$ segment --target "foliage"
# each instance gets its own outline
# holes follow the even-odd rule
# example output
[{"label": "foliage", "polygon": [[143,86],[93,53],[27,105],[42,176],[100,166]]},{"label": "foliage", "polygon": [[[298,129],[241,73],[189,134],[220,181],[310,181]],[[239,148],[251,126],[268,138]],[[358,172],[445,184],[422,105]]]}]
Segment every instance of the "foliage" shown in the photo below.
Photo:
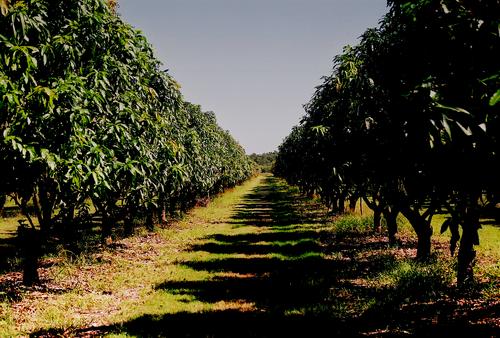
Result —
[{"label": "foliage", "polygon": [[241,147],[227,132],[218,127],[213,113],[203,113],[200,108],[184,102],[176,82],[161,66],[145,37],[120,19],[104,0],[53,1],[43,0],[3,2],[0,21],[0,130],[2,137],[0,144],[0,161],[5,177],[0,184],[0,193],[11,195],[34,227],[27,205],[31,199],[41,230],[50,231],[57,225],[67,230],[77,223],[88,222],[90,200],[102,219],[104,234],[108,234],[117,221],[124,220],[126,228],[132,226],[133,218],[143,214],[152,226],[154,215],[185,208],[200,198],[240,183],[252,174],[252,166]]},{"label": "foliage", "polygon": [[[333,211],[343,211],[344,199],[362,197],[374,211],[374,216],[382,214],[392,220],[400,212],[409,220],[418,236],[418,258],[426,260],[430,254],[431,221],[434,214],[444,209],[452,216],[442,229],[452,231],[452,248],[460,241],[458,272],[459,282],[472,278],[472,265],[475,254],[473,246],[478,244],[480,204],[494,205],[498,202],[499,181],[495,173],[499,170],[498,141],[500,122],[495,98],[499,85],[498,69],[499,42],[497,13],[500,8],[499,1],[434,1],[389,1],[389,13],[382,19],[379,27],[366,30],[357,46],[345,48],[344,53],[336,57],[333,73],[326,78],[306,107],[307,114],[280,147],[275,171],[307,193],[318,193]],[[459,236],[458,227],[463,228],[463,236]]]},{"label": "foliage", "polygon": [[249,155],[250,159],[252,160],[260,166],[262,172],[270,173],[272,171],[277,155],[277,151],[272,151],[274,152],[270,152],[259,154],[257,154],[253,153]]}]

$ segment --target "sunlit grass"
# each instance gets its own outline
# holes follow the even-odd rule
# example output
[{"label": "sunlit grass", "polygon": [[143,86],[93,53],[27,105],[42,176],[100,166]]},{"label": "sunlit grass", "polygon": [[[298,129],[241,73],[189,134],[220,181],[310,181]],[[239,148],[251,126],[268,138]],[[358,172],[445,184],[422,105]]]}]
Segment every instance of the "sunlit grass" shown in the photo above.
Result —
[{"label": "sunlit grass", "polygon": [[[128,245],[91,254],[76,255],[60,253],[61,262],[50,268],[50,280],[69,287],[60,294],[47,294],[46,298],[32,299],[29,313],[21,323],[7,302],[0,307],[0,336],[26,335],[39,330],[58,329],[60,333],[72,328],[111,325],[114,332],[108,337],[128,337],[126,324],[145,316],[159,319],[176,314],[193,314],[235,311],[294,317],[321,316],[344,319],[382,310],[396,311],[401,304],[439,298],[453,285],[453,259],[436,260],[426,264],[415,263],[410,257],[395,258],[393,254],[399,248],[353,246],[372,235],[374,242],[383,242],[383,237],[372,234],[372,216],[367,212],[336,217],[324,217],[326,211],[314,201],[303,198],[279,180],[264,181],[268,176],[262,176],[217,197],[206,207],[193,209],[188,215],[169,227],[157,229],[155,234],[142,233],[125,241],[134,251],[127,254]],[[481,257],[488,257],[488,262],[499,261],[498,245],[499,241],[498,228],[488,225],[481,230],[482,242],[478,249]],[[400,235],[414,237],[413,230],[401,217],[399,221]],[[490,264],[478,269],[478,273],[498,276],[498,271]],[[440,235],[435,229],[435,239],[446,241],[448,234]],[[440,219],[436,218],[433,227],[440,227]],[[492,285],[491,294],[499,289]]]},{"label": "sunlit grass", "polygon": [[15,321],[12,315],[12,310],[10,304],[6,302],[0,302],[0,335],[4,337],[12,337],[17,335],[18,333],[15,327]]},{"label": "sunlit grass", "polygon": [[347,214],[338,218],[334,223],[334,229],[335,233],[340,234],[346,234],[354,232],[358,233],[362,233],[372,231],[373,227],[373,220],[372,216],[363,216]]},{"label": "sunlit grass", "polygon": [[403,260],[390,265],[387,269],[378,274],[371,282],[375,283],[378,287],[391,290],[390,297],[392,300],[396,299],[400,301],[405,299],[410,300],[421,300],[427,297],[435,297],[451,286],[453,272],[449,262],[438,261],[434,261],[426,263],[421,263],[411,260]]},{"label": "sunlit grass", "polygon": [[[500,224],[483,224],[479,231],[480,244],[474,248],[477,250],[476,267],[476,273],[484,276],[488,276],[492,279],[500,280]],[[433,217],[432,224],[433,228],[434,238],[447,244],[447,246],[451,237],[451,233],[448,231],[441,233],[441,227],[447,216],[447,215],[440,214]],[[493,220],[482,219],[481,221],[491,221]],[[461,228],[459,230],[460,234],[462,233]]]},{"label": "sunlit grass", "polygon": [[[156,290],[155,286],[166,281],[203,281],[214,277],[213,273],[191,269],[181,264],[188,261],[202,261],[214,258],[207,253],[188,250],[190,246],[215,233],[245,233],[252,229],[234,229],[234,224],[223,224],[232,217],[234,204],[238,202],[244,194],[259,184],[261,177],[214,198],[207,208],[196,208],[171,228],[157,229],[157,233],[166,241],[167,245],[156,247],[141,247],[144,252],[156,250],[150,262],[136,261],[115,255],[112,251],[103,251],[97,260],[87,253],[75,256],[71,252],[60,251],[61,262],[51,269],[50,276],[56,282],[63,283],[82,273],[88,273],[89,277],[85,285],[74,285],[73,291],[59,295],[50,295],[48,299],[39,302],[35,300],[31,307],[30,320],[19,323],[17,329],[7,303],[2,311],[4,316],[0,318],[0,336],[9,336],[46,329],[58,329],[65,330],[92,324],[94,318],[87,313],[101,314],[97,320],[107,317],[109,322],[117,322],[129,320],[142,313],[150,312],[154,313],[184,311],[199,311],[214,308],[234,308],[241,305],[228,303],[205,304],[185,295],[175,295],[162,290]],[[17,230],[16,218],[3,218],[0,227],[7,238],[13,235],[7,232]],[[224,259],[229,255],[216,255],[218,259]],[[100,268],[105,269],[106,273],[102,274]]]}]

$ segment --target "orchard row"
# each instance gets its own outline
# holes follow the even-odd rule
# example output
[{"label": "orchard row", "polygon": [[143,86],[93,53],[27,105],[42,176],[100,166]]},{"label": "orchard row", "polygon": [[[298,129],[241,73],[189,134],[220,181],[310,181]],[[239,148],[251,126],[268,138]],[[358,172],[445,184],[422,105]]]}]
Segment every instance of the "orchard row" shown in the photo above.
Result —
[{"label": "orchard row", "polygon": [[401,212],[408,220],[418,236],[418,259],[426,260],[431,252],[432,218],[437,212],[449,215],[441,231],[451,231],[450,249],[453,253],[458,245],[458,281],[462,283],[473,278],[474,247],[479,241],[480,216],[488,212],[499,219],[496,205],[500,200],[500,103],[500,40],[498,28],[499,1],[414,0],[410,1],[388,1],[389,9],[377,28],[369,29],[363,34],[358,45],[345,48],[343,53],[335,57],[333,73],[326,77],[306,107],[306,116],[281,145],[275,169],[276,173],[301,188],[305,193],[317,193],[333,211],[343,212],[346,199],[353,205],[360,197],[373,209],[375,228],[379,227],[382,214],[387,222],[390,241],[395,243],[397,228],[396,217]]},{"label": "orchard row", "polygon": [[60,228],[67,230],[78,224],[83,224],[96,215],[102,218],[103,232],[109,232],[118,223],[131,227],[139,216],[150,225],[161,217],[166,218],[170,213],[186,209],[201,199],[205,199],[247,179],[253,173],[253,166],[242,148],[228,132],[219,127],[213,112],[203,112],[199,106],[184,101],[177,83],[161,66],[144,36],[122,21],[105,0],[80,0],[72,1],[27,0],[23,1],[1,1],[0,34],[0,158],[3,177],[0,183],[0,194],[12,197],[34,228],[36,223],[35,215],[43,232]]}]

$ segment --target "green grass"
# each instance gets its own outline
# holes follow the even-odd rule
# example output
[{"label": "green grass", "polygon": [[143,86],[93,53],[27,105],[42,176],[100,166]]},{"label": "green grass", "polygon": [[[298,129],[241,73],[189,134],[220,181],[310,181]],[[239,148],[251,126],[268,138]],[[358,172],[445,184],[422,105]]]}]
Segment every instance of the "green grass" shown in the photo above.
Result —
[{"label": "green grass", "polygon": [[[500,239],[500,224],[483,224],[479,230],[480,244],[476,246],[477,256],[476,260],[475,273],[494,281],[500,280],[500,251],[499,247]],[[440,232],[442,224],[446,218],[446,215],[438,215],[433,218],[432,224],[435,238],[440,241],[445,242],[447,246],[452,234],[448,231],[442,234]],[[482,219],[481,222],[487,222],[491,223],[491,220],[486,219]]]},{"label": "green grass", "polygon": [[4,217],[0,218],[0,239],[9,239],[15,236],[16,235],[19,224],[17,220],[21,218],[15,217]]},{"label": "green grass", "polygon": [[[500,224],[483,224],[479,231],[480,239],[480,243],[478,248],[483,254],[488,255],[498,255],[498,244],[500,241]],[[450,232],[446,231],[445,233],[441,234],[441,226],[447,217],[447,215],[440,214],[433,217],[432,224],[435,237],[444,239],[448,240],[451,236]],[[489,219],[481,219],[481,222],[489,222],[494,221]]]},{"label": "green grass", "polygon": [[[373,234],[370,213],[339,216],[332,220],[317,202],[298,195],[297,191],[269,175],[262,175],[214,199],[206,208],[196,208],[176,224],[152,234],[146,232],[117,242],[117,248],[79,255],[59,252],[59,263],[47,269],[47,278],[63,292],[24,293],[20,302],[4,302],[0,310],[0,336],[55,334],[60,334],[80,328],[92,335],[119,337],[182,335],[201,336],[249,336],[297,334],[309,327],[339,330],[343,333],[371,333],[381,329],[396,333],[401,329],[410,330],[416,319],[406,310],[409,305],[425,307],[426,314],[434,316],[440,308],[429,307],[430,302],[447,302],[453,293],[453,260],[439,259],[426,264],[415,264],[407,241],[397,248],[390,248],[383,236]],[[480,231],[491,231],[479,247],[480,255],[498,260],[498,239],[495,227],[489,226]],[[278,331],[260,331],[260,322],[280,323]],[[499,275],[493,268],[480,268],[477,273]],[[30,307],[31,313],[15,311],[10,305]],[[401,222],[401,234],[412,236],[408,226]],[[490,298],[498,293],[498,286],[492,285],[488,293]],[[323,319],[310,325],[307,320]],[[97,333],[93,331],[95,326],[102,326]]]},{"label": "green grass", "polygon": [[382,303],[392,303],[395,301],[400,302],[404,300],[409,301],[425,301],[431,298],[435,298],[443,294],[450,286],[452,282],[453,271],[449,263],[441,261],[435,261],[427,263],[419,263],[412,260],[402,260],[394,263],[386,270],[377,275],[372,281],[377,287],[389,290],[389,296],[381,300]]},{"label": "green grass", "polygon": [[1,302],[0,305],[0,335],[4,337],[10,337],[15,336],[19,334],[15,327],[15,322],[12,315],[10,306],[11,305],[6,302]]},{"label": "green grass", "polygon": [[373,220],[372,216],[364,215],[366,216],[351,215],[347,215],[343,216],[336,220],[334,224],[334,231],[339,234],[358,233],[365,233],[369,232],[373,230]]},{"label": "green grass", "polygon": [[[182,311],[199,311],[212,308],[233,308],[237,306],[230,302],[213,304],[196,301],[191,297],[166,292],[162,290],[155,290],[155,285],[168,281],[203,281],[215,277],[211,273],[185,267],[182,263],[190,261],[202,261],[215,258],[224,259],[229,255],[211,255],[202,251],[192,251],[186,250],[193,245],[203,243],[206,237],[214,234],[229,233],[234,234],[251,232],[251,229],[234,229],[234,224],[223,224],[224,220],[229,220],[233,212],[233,207],[247,191],[259,184],[262,178],[252,180],[244,185],[214,199],[207,208],[196,208],[183,220],[176,224],[174,228],[158,229],[157,233],[168,245],[157,247],[146,242],[142,245],[133,247],[146,252],[157,250],[151,262],[135,261],[137,257],[117,256],[111,251],[105,251],[99,254],[99,261],[106,263],[96,264],[95,257],[80,256],[65,260],[51,270],[51,276],[54,281],[62,283],[81,274],[82,270],[88,268],[99,273],[101,268],[107,269],[105,274],[92,276],[85,285],[77,286],[75,290],[58,296],[34,306],[34,314],[29,322],[21,324],[20,332],[30,332],[38,330],[65,329],[91,324],[85,316],[81,316],[78,312],[112,313],[109,319],[112,322],[123,322],[145,313],[170,313]],[[133,298],[128,300],[127,293],[134,293]],[[119,304],[111,299],[117,297],[121,300]],[[0,331],[0,336],[4,336],[8,331]],[[108,311],[111,306],[114,311]]]},{"label": "green grass", "polygon": [[[482,225],[479,231],[480,243],[479,245],[475,247],[477,254],[477,263],[475,268],[476,274],[487,277],[490,279],[500,280],[500,251],[499,247],[500,239],[500,224],[495,224],[488,219],[481,219],[481,223],[488,223]],[[433,240],[442,243],[442,246],[448,248],[451,235],[450,231],[447,231],[441,235],[441,227],[443,223],[448,216],[445,214],[438,214],[433,217],[431,224],[433,228]],[[399,227],[399,231],[404,233],[405,235],[416,239],[416,235],[406,219],[400,216]],[[459,229],[460,233],[461,235],[461,229]]]},{"label": "green grass", "polygon": [[[492,281],[500,280],[500,250],[499,246],[500,240],[500,224],[495,224],[494,220],[481,218],[480,222],[483,223],[479,231],[480,243],[476,248],[477,254],[475,269],[476,275]],[[441,234],[441,226],[448,216],[445,214],[438,214],[433,217],[431,224],[433,229],[433,235],[432,240],[438,245],[439,249],[444,251],[445,256],[449,255],[449,241],[451,237],[449,230]],[[417,237],[413,229],[407,220],[402,215],[398,215],[398,234],[416,241]],[[454,253],[456,257],[457,252]],[[457,258],[453,257],[452,260]],[[461,235],[461,229],[459,231]]]}]

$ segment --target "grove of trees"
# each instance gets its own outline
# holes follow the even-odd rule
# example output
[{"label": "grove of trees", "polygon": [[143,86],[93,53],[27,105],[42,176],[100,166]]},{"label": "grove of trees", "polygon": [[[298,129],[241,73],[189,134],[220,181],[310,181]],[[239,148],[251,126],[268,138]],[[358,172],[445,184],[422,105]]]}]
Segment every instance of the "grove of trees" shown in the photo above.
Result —
[{"label": "grove of trees", "polygon": [[474,248],[479,242],[480,214],[486,210],[499,211],[494,207],[500,200],[500,109],[500,34],[498,28],[499,0],[445,0],[439,1],[417,0],[389,0],[389,10],[377,28],[369,29],[363,34],[358,45],[345,48],[342,54],[335,57],[333,71],[324,81],[305,108],[306,114],[301,122],[284,141],[280,147],[274,172],[306,192],[318,194],[334,212],[343,212],[346,200],[352,205],[361,197],[374,212],[374,227],[379,230],[382,214],[386,220],[390,241],[395,243],[397,228],[396,217],[400,212],[408,219],[418,238],[417,259],[426,260],[431,254],[432,217],[439,212],[449,214],[440,231],[451,231],[450,249],[453,254],[458,245],[457,277],[460,285],[473,279]]},{"label": "grove of trees", "polygon": [[253,173],[253,165],[240,145],[225,131],[217,125],[214,113],[201,111],[201,107],[184,101],[177,83],[161,66],[146,39],[113,12],[113,4],[103,0],[10,0],[1,0],[0,5],[0,159],[3,177],[0,181],[0,195],[10,195],[35,230],[37,218],[41,234],[54,232],[69,234],[78,226],[85,225],[96,215],[102,216],[102,231],[105,236],[118,224],[129,230],[138,218],[150,226],[167,218],[169,213],[187,209],[199,199],[218,193],[247,179]]},{"label": "grove of trees", "polygon": [[252,159],[255,163],[259,165],[262,172],[272,172],[272,169],[274,166],[277,155],[277,151],[272,151],[274,152],[270,152],[259,154],[257,154],[253,153],[249,155],[250,159]]}]

